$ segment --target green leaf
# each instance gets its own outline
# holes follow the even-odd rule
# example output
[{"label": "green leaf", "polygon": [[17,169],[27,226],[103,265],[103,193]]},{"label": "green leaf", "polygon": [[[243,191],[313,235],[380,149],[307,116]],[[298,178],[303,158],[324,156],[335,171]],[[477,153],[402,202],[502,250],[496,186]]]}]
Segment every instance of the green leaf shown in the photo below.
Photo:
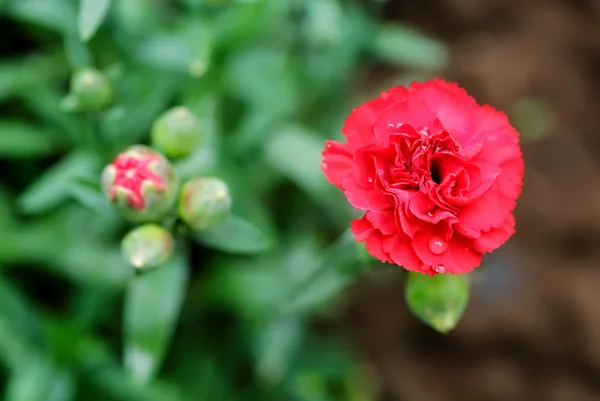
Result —
[{"label": "green leaf", "polygon": [[263,252],[271,246],[271,242],[267,239],[261,231],[249,222],[238,216],[230,215],[223,223],[214,228],[198,232],[194,232],[194,237],[197,241],[206,246],[230,253],[239,254],[250,254]]},{"label": "green leaf", "polygon": [[84,68],[93,66],[93,57],[85,45],[77,35],[72,34],[68,35],[65,35],[64,42],[64,49],[67,60],[72,71],[76,71]]},{"label": "green leaf", "polygon": [[98,188],[96,184],[95,186],[79,181],[73,181],[67,186],[68,190],[72,197],[84,206],[92,211],[110,218],[116,218],[118,215]]},{"label": "green leaf", "polygon": [[125,369],[136,382],[145,384],[153,379],[160,367],[167,352],[172,335],[176,325],[184,298],[188,279],[188,267],[186,257],[183,253],[179,252],[165,264],[135,277],[131,282],[126,293],[124,316],[125,353],[124,357]]},{"label": "green leaf", "polygon": [[79,13],[78,19],[79,37],[86,42],[92,38],[104,20],[110,8],[111,0],[80,0]]},{"label": "green leaf", "polygon": [[297,126],[288,126],[280,128],[270,141],[268,141],[266,149],[266,159],[271,166],[294,182],[316,199],[327,197],[330,186],[325,179],[321,170],[321,153],[324,147],[324,141],[308,129]]},{"label": "green leaf", "polygon": [[372,50],[374,54],[383,60],[391,63],[414,68],[436,69],[442,69],[446,64],[449,56],[448,51],[442,43],[423,35],[419,32],[406,26],[392,25],[384,25],[379,30],[374,39],[372,46]]},{"label": "green leaf", "polygon": [[135,50],[135,54],[139,60],[147,64],[156,68],[168,71],[182,73],[189,73],[190,64],[194,61],[194,51],[187,37],[182,35],[166,34],[161,35],[156,35],[148,39],[136,46]]},{"label": "green leaf", "polygon": [[147,0],[115,0],[113,5],[114,9],[114,15],[120,29],[128,34],[139,35],[147,34],[153,32],[162,22],[161,17],[168,4],[160,2],[150,2]]},{"label": "green leaf", "polygon": [[411,271],[407,276],[405,292],[408,305],[412,312],[423,321],[441,333],[448,333],[454,328],[460,319],[467,305],[469,298],[469,283],[467,275],[438,274],[431,276]]},{"label": "green leaf", "polygon": [[52,134],[36,128],[24,122],[13,120],[4,120],[0,122],[0,157],[15,158],[25,158],[45,156],[52,153],[54,149]]},{"label": "green leaf", "polygon": [[311,270],[311,274],[295,286],[286,300],[280,306],[280,312],[286,314],[304,312],[325,304],[337,295],[358,277],[361,271],[356,248],[356,242],[352,234],[348,231],[342,234]]},{"label": "green leaf", "polygon": [[20,20],[38,25],[63,33],[70,33],[76,31],[76,11],[74,6],[71,1],[67,0],[10,0],[6,8],[7,13],[14,18]]},{"label": "green leaf", "polygon": [[59,135],[67,141],[74,144],[81,144],[86,143],[86,139],[91,135],[90,126],[87,121],[69,114],[63,112],[60,107],[60,104],[63,94],[56,89],[47,86],[43,86],[30,91],[24,91],[20,94],[20,98],[30,111],[43,120],[46,125],[54,127],[53,134]]},{"label": "green leaf", "polygon": [[39,317],[23,295],[9,281],[0,276],[0,358],[8,366],[13,369],[17,369],[28,357],[38,352],[42,346],[42,333],[39,324]]},{"label": "green leaf", "polygon": [[265,326],[260,328],[255,341],[256,365],[257,376],[268,385],[275,385],[281,382],[289,372],[291,363],[300,346],[301,341],[303,337],[303,329],[302,322],[296,317],[288,316],[290,317],[280,317],[270,322]]},{"label": "green leaf", "polygon": [[35,95],[40,88],[45,88],[49,81],[65,75],[62,55],[36,55],[25,57],[21,59],[5,60],[0,64],[0,101],[12,96],[19,95]]},{"label": "green leaf", "polygon": [[42,213],[51,209],[57,206],[68,199],[72,195],[69,191],[69,186],[72,181],[77,178],[94,178],[98,172],[98,160],[90,154],[82,152],[74,152],[69,155],[60,162],[47,170],[31,184],[27,188],[18,200],[18,204],[22,212],[30,214]]},{"label": "green leaf", "polygon": [[183,104],[189,107],[198,117],[202,123],[203,137],[200,146],[197,147],[191,155],[186,158],[174,162],[179,178],[183,182],[189,179],[203,175],[209,175],[218,167],[218,155],[220,146],[219,141],[219,128],[217,125],[216,116],[219,115],[218,102],[215,96],[206,96],[199,99],[193,98],[187,99]]},{"label": "green leaf", "polygon": [[69,401],[74,400],[75,391],[73,378],[67,371],[58,369],[55,365],[42,356],[25,359],[17,371],[11,376],[7,386],[5,400],[10,401],[35,401],[39,400],[56,401]]},{"label": "green leaf", "polygon": [[293,77],[291,69],[292,63],[287,54],[277,49],[256,47],[245,49],[234,54],[224,70],[228,86],[235,94],[249,103],[269,109],[275,112],[290,112],[296,109],[300,91]]}]

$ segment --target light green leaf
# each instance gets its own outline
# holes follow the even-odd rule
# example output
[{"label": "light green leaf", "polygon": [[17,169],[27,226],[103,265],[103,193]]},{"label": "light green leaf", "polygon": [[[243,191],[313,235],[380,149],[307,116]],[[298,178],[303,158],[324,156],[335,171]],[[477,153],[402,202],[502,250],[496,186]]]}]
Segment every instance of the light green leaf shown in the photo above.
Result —
[{"label": "light green leaf", "polygon": [[355,239],[349,231],[342,234],[312,269],[310,275],[300,282],[293,288],[288,297],[280,306],[279,311],[284,314],[304,312],[323,305],[332,299],[357,278],[361,271]]},{"label": "light green leaf", "polygon": [[194,233],[194,238],[203,245],[223,251],[238,254],[250,254],[263,252],[271,246],[271,242],[265,237],[259,229],[249,222],[238,216],[231,215],[221,224],[214,228]]},{"label": "light green leaf", "polygon": [[293,78],[291,67],[293,65],[287,54],[277,49],[259,47],[246,49],[236,53],[226,67],[225,75],[229,88],[238,96],[244,99],[249,103],[270,109],[275,113],[292,111],[296,108],[300,91]]},{"label": "light green leaf", "polygon": [[38,129],[24,122],[15,120],[4,120],[0,122],[0,157],[13,158],[21,158],[45,156],[52,153],[54,149],[54,141],[51,133]]},{"label": "light green leaf", "polygon": [[99,167],[98,161],[93,155],[83,152],[74,152],[67,156],[63,160],[46,171],[27,188],[18,200],[18,204],[22,212],[30,214],[42,213],[55,207],[68,199],[72,195],[69,191],[69,185],[73,180],[78,178],[85,179],[85,178],[92,179],[97,176]]},{"label": "light green leaf", "polygon": [[431,276],[411,271],[407,276],[405,292],[408,305],[412,312],[423,321],[441,333],[448,333],[456,326],[466,307],[469,299],[469,281],[467,275],[438,274]]},{"label": "light green leaf", "polygon": [[135,277],[131,282],[127,290],[125,303],[124,318],[125,341],[124,348],[124,360],[125,368],[134,381],[144,384],[152,380],[159,369],[167,352],[171,338],[177,322],[185,294],[189,272],[186,257],[183,253],[179,252],[165,264]]},{"label": "light green leaf", "polygon": [[372,46],[372,50],[376,56],[385,61],[407,67],[433,69],[442,69],[446,64],[450,53],[442,43],[423,35],[419,32],[406,26],[394,25],[382,25],[374,39]]},{"label": "light green leaf", "polygon": [[71,33],[76,31],[76,11],[72,2],[68,0],[10,0],[6,8],[7,13],[14,18],[19,20],[24,21],[38,25],[63,33]]},{"label": "light green leaf", "polygon": [[331,186],[325,179],[321,167],[321,153],[324,148],[325,141],[309,130],[299,126],[281,127],[267,144],[265,157],[270,166],[294,182],[316,199],[326,197]]},{"label": "light green leaf", "polygon": [[92,211],[110,218],[117,218],[118,215],[106,199],[98,187],[79,181],[72,181],[67,187],[69,192],[74,199]]},{"label": "light green leaf", "polygon": [[104,20],[110,8],[111,0],[80,0],[78,21],[79,37],[86,42],[92,38]]},{"label": "light green leaf", "polygon": [[190,65],[194,60],[194,51],[186,36],[172,34],[168,35],[167,34],[154,36],[139,44],[136,48],[135,52],[139,60],[156,68],[174,72],[185,73],[189,72]]},{"label": "light green leaf", "polygon": [[75,391],[73,378],[67,371],[61,370],[41,355],[36,357],[25,359],[19,369],[11,376],[7,386],[5,400],[10,401],[36,401],[40,400],[55,401],[69,401],[74,399]]}]

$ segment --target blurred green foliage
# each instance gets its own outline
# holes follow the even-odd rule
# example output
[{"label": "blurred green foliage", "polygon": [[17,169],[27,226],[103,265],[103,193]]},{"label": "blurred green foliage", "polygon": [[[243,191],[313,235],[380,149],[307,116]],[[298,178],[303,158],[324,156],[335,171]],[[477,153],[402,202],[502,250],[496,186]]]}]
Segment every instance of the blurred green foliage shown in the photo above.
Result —
[{"label": "blurred green foliage", "polygon": [[[186,400],[334,400],[367,401],[375,398],[360,362],[337,331],[315,329],[315,318],[336,322],[336,302],[363,267],[356,255],[356,244],[346,231],[350,219],[356,215],[339,192],[325,181],[320,169],[320,154],[325,138],[339,138],[344,117],[383,81],[371,68],[381,62],[396,67],[395,85],[415,76],[431,76],[445,65],[446,48],[407,27],[380,23],[381,1],[291,0],[0,0],[0,169],[0,376],[5,401]],[[176,256],[158,270],[136,274],[120,255],[119,242],[130,226],[109,207],[97,187],[100,170],[118,151],[137,143],[148,144],[151,124],[162,112],[176,105],[185,105],[202,120],[204,139],[191,156],[175,163],[181,178],[210,174],[225,181],[231,189],[234,215],[211,232],[196,235],[197,243],[180,243]],[[100,112],[72,113],[64,101],[72,75],[90,66],[105,73],[115,90],[113,104]]]}]

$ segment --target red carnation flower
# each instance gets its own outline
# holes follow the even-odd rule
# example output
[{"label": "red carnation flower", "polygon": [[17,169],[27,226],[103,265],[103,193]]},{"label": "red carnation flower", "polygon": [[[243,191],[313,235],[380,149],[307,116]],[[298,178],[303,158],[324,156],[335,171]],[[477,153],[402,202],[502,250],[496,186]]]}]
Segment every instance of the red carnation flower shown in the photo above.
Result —
[{"label": "red carnation flower", "polygon": [[363,217],[352,222],[352,230],[357,241],[364,242],[369,253],[381,261],[398,264],[409,270],[430,274],[441,273],[467,273],[479,265],[483,254],[499,247],[514,234],[515,221],[512,213],[521,192],[524,165],[519,144],[519,136],[504,114],[488,106],[479,106],[473,98],[455,84],[435,80],[422,83],[412,83],[409,88],[395,87],[355,109],[347,119],[342,130],[347,143],[327,141],[323,156],[322,168],[329,182],[342,189],[352,206],[365,212]]}]

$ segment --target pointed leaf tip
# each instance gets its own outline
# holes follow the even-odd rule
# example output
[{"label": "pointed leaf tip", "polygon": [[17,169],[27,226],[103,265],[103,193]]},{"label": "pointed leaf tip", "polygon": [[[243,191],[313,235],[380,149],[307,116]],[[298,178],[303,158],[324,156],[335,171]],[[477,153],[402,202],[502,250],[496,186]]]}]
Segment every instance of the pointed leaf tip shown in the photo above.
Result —
[{"label": "pointed leaf tip", "polygon": [[409,308],[417,317],[440,333],[447,334],[456,327],[467,305],[469,298],[469,283],[467,275],[438,274],[430,276],[416,272],[409,272],[406,280],[405,295]]}]

